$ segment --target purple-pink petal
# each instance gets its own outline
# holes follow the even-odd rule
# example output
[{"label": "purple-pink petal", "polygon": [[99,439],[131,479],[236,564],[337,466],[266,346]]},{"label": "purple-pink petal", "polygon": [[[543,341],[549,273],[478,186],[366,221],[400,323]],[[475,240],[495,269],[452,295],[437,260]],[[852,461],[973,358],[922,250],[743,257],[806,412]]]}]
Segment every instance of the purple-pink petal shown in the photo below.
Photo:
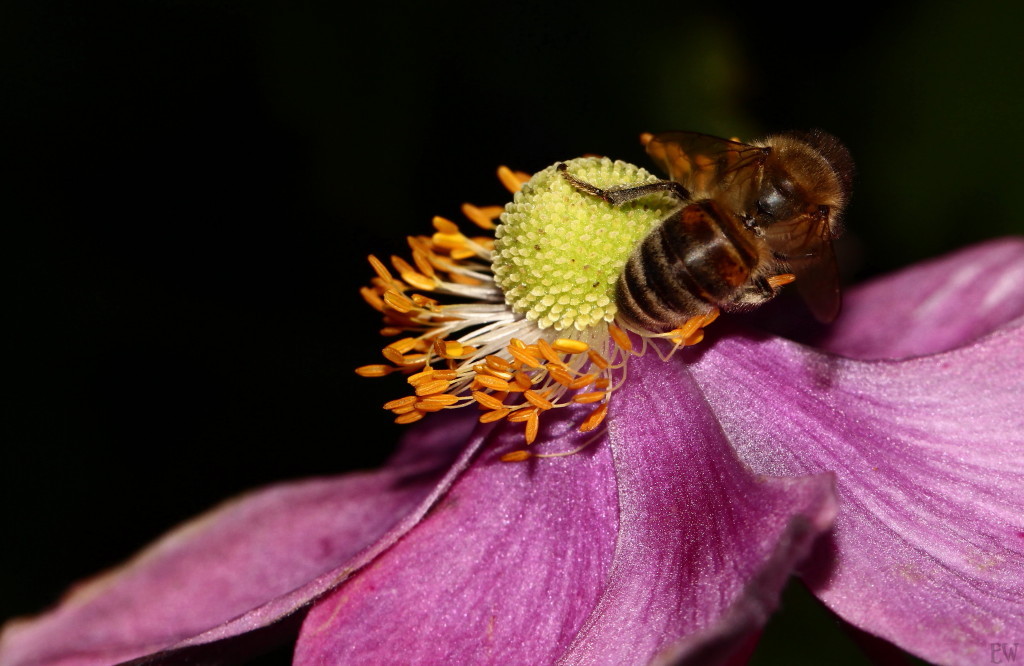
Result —
[{"label": "purple-pink petal", "polygon": [[76,587],[55,609],[37,618],[9,622],[0,636],[0,661],[7,666],[22,664],[107,664],[241,635],[267,626],[307,605],[311,600],[342,581],[411,528],[460,468],[451,464],[468,433],[474,419],[441,419],[421,430],[398,455],[399,462],[381,471],[282,484],[242,496],[176,529],[121,567]]},{"label": "purple-pink petal", "polygon": [[[418,527],[356,577],[318,603],[305,620],[296,651],[296,663],[389,663],[398,655],[407,663],[552,663],[577,664],[646,663],[663,652],[689,656],[712,643],[723,650],[735,646],[721,636],[740,636],[762,624],[794,564],[805,555],[813,538],[829,526],[835,509],[830,476],[776,479],[753,475],[736,459],[716,421],[684,370],[659,365],[638,370],[613,402],[608,438],[585,452],[566,458],[514,464],[500,463],[496,456],[522,436],[518,428],[504,427],[436,509]],[[581,441],[571,422],[552,414],[550,428],[535,446],[566,449]]]},{"label": "purple-pink petal", "polygon": [[829,528],[836,512],[831,476],[773,477],[752,474],[736,457],[725,434],[685,368],[649,357],[630,363],[631,379],[615,397],[616,410],[610,428],[619,502],[620,522],[613,566],[597,607],[562,660],[563,664],[646,663],[657,655],[676,663],[709,663],[713,656],[722,657],[737,646],[745,635],[761,626],[777,603],[778,595],[795,565],[803,559],[816,537]]},{"label": "purple-pink petal", "polygon": [[1024,319],[1014,320],[963,349],[898,361],[859,361],[828,355],[783,339],[736,336],[721,339],[694,359],[690,369],[743,459],[760,473],[778,475],[835,472],[841,511],[830,539],[818,547],[807,579],[813,591],[846,620],[926,658],[942,663],[982,663],[993,643],[1019,642],[1024,634],[1024,430]]},{"label": "purple-pink petal", "polygon": [[968,343],[1024,314],[1024,238],[1011,237],[991,241],[957,251],[943,257],[920,263],[853,288],[845,295],[843,312],[824,338],[816,341],[815,346],[847,357],[864,359],[901,358],[947,351]]}]

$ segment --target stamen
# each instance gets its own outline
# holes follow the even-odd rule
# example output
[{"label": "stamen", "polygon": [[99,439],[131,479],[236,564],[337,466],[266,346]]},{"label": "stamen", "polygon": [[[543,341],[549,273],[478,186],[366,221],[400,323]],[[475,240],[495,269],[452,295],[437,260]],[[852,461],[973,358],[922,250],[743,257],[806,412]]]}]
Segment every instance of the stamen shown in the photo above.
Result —
[{"label": "stamen", "polygon": [[519,172],[514,172],[506,166],[500,166],[497,172],[499,179],[509,192],[514,194],[519,191],[522,187],[529,179],[529,175]]},{"label": "stamen", "polygon": [[610,363],[599,353],[595,349],[590,349],[588,352],[588,357],[592,363],[600,369],[605,370],[610,367]]},{"label": "stamen", "polygon": [[530,418],[530,414],[538,410],[534,407],[528,407],[522,408],[513,411],[506,419],[511,422],[522,422],[526,421]]},{"label": "stamen", "polygon": [[443,380],[432,380],[424,383],[416,387],[415,392],[417,396],[428,396],[428,395],[441,393],[447,389],[450,384],[450,382]]},{"label": "stamen", "polygon": [[[501,207],[487,207],[486,210],[468,203],[464,203],[461,208],[462,213],[475,224],[484,229],[491,230],[497,227],[492,220],[499,216],[503,208]],[[494,211],[497,208],[497,215],[487,214]]]},{"label": "stamen", "polygon": [[472,393],[473,398],[486,408],[493,410],[499,410],[505,408],[505,406],[501,401],[490,395],[480,391],[476,391]]},{"label": "stamen", "polygon": [[537,347],[541,355],[550,363],[557,365],[563,365],[563,362],[556,352],[546,340],[542,338],[537,339]]},{"label": "stamen", "polygon": [[632,350],[632,342],[626,332],[614,324],[609,323],[608,326],[608,331],[612,339],[617,346],[624,351],[628,352]]},{"label": "stamen", "polygon": [[527,445],[531,445],[535,440],[539,430],[539,414],[536,410],[530,413],[526,422],[525,435],[525,440]]},{"label": "stamen", "polygon": [[512,368],[512,364],[508,361],[500,357],[494,355],[490,355],[486,357],[485,361],[488,367],[498,371],[507,371]]},{"label": "stamen", "polygon": [[373,255],[369,255],[368,259],[371,266],[380,278],[386,282],[390,282],[394,279],[391,274],[381,261]]},{"label": "stamen", "polygon": [[572,381],[568,388],[575,390],[582,388],[596,381],[602,381],[600,380],[596,380],[596,375],[592,373],[588,373]]},{"label": "stamen", "polygon": [[548,410],[553,408],[554,404],[545,397],[533,390],[525,390],[524,395],[526,400],[541,410]]},{"label": "stamen", "polygon": [[599,391],[595,392],[591,392],[578,394],[573,397],[573,402],[582,404],[598,402],[603,399],[607,394],[603,391]]},{"label": "stamen", "polygon": [[550,346],[556,351],[569,354],[579,354],[585,352],[589,349],[589,345],[587,343],[576,340],[564,338],[558,338]]},{"label": "stamen", "polygon": [[393,421],[397,424],[409,424],[422,419],[425,413],[421,411],[414,411],[399,416]]},{"label": "stamen", "polygon": [[607,413],[609,403],[605,402],[592,412],[588,416],[580,426],[579,429],[580,432],[587,432],[596,428],[604,419]]},{"label": "stamen", "polygon": [[479,422],[484,423],[489,423],[494,422],[506,417],[512,411],[504,407],[504,409],[489,411],[479,417]]},{"label": "stamen", "polygon": [[509,345],[506,349],[512,357],[518,362],[531,368],[539,368],[541,364],[540,360],[536,358],[531,354],[522,349]]},{"label": "stamen", "polygon": [[772,288],[776,289],[781,286],[792,283],[796,280],[796,275],[788,273],[769,277],[767,281]]},{"label": "stamen", "polygon": [[356,368],[355,372],[363,377],[383,377],[393,372],[398,369],[391,366],[379,364],[372,364],[370,365],[366,365]]},{"label": "stamen", "polygon": [[440,233],[448,236],[461,235],[457,225],[453,222],[441,216],[435,216],[432,221],[432,223],[436,230]]},{"label": "stamen", "polygon": [[474,380],[475,383],[490,389],[497,391],[510,391],[511,387],[508,382],[499,378],[486,375],[477,375]]},{"label": "stamen", "polygon": [[417,396],[407,396],[405,397],[390,401],[384,404],[383,408],[387,410],[391,410],[412,405],[417,401]]}]

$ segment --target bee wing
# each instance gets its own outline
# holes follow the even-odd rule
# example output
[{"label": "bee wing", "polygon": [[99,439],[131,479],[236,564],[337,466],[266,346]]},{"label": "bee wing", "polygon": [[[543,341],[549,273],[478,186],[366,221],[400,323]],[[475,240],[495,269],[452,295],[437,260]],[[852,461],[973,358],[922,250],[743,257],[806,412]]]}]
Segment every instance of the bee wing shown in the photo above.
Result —
[{"label": "bee wing", "polygon": [[765,238],[776,254],[785,259],[796,278],[796,288],[816,319],[824,323],[832,322],[840,312],[841,300],[839,273],[828,222],[828,212],[809,214],[778,222],[764,229]]},{"label": "bee wing", "polygon": [[670,179],[679,182],[691,192],[695,199],[709,198],[713,197],[736,212],[746,211],[753,203],[764,163],[771,149],[766,147],[759,147],[695,132],[671,131],[654,135],[646,144],[646,151],[658,165],[669,174]]}]

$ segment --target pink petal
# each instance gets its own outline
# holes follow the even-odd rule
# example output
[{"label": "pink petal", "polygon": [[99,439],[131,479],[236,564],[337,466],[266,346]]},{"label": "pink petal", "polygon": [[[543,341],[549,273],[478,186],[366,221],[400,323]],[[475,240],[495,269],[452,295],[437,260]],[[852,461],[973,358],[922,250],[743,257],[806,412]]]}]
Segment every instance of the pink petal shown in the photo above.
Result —
[{"label": "pink petal", "polygon": [[818,553],[808,580],[815,592],[844,619],[926,658],[942,663],[984,663],[994,642],[1019,642],[1024,634],[1024,430],[1024,320],[1019,319],[970,346],[945,353],[896,362],[865,362],[829,356],[778,338],[754,340],[738,336],[721,340],[695,360],[690,368],[744,460],[761,474],[835,473],[841,506],[832,538]]},{"label": "pink petal", "polygon": [[[37,618],[11,621],[0,636],[0,663],[10,666],[21,664],[107,664],[162,651],[204,644],[263,628],[302,608],[312,599],[341,582],[412,527],[458,471],[459,464],[439,483],[466,437],[473,416],[459,420],[440,419],[420,430],[405,446],[422,454],[419,461],[393,465],[381,471],[282,484],[242,496],[176,529],[119,568],[77,586],[55,609]],[[465,453],[462,466],[472,452]]]},{"label": "pink petal", "polygon": [[795,478],[777,478],[754,475],[738,461],[715,416],[683,366],[659,362],[653,355],[630,362],[630,380],[615,397],[616,415],[610,426],[618,485],[620,528],[613,567],[598,606],[562,661],[577,664],[645,663],[657,655],[674,663],[709,663],[713,655],[722,656],[738,645],[745,635],[762,625],[777,604],[779,594],[794,566],[803,559],[815,538],[830,526],[836,511],[830,475]]},{"label": "pink petal", "polygon": [[[603,440],[584,453],[565,458],[514,465],[497,462],[497,456],[521,437],[520,428],[506,427],[431,515],[370,567],[317,604],[305,620],[296,651],[296,663],[388,663],[398,654],[406,663],[645,663],[664,650],[687,656],[741,634],[763,622],[793,564],[803,556],[815,535],[827,528],[835,511],[830,477],[773,479],[753,476],[734,457],[715,420],[685,373],[657,363],[655,372],[640,369],[616,397],[610,418],[611,446]],[[567,449],[582,439],[563,415],[552,414],[546,441],[533,446]]]},{"label": "pink petal", "polygon": [[992,241],[961,250],[940,258],[918,264],[851,289],[846,295],[842,313],[823,339],[815,341],[815,346],[849,357],[864,359],[901,358],[947,351],[966,344],[1019,317],[1024,315],[1024,238],[1010,238]]}]

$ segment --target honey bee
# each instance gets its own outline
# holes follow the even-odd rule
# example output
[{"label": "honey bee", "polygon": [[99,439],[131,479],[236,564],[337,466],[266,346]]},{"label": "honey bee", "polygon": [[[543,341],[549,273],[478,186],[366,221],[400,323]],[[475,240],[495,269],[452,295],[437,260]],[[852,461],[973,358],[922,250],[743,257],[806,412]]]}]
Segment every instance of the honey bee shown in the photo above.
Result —
[{"label": "honey bee", "polygon": [[564,178],[578,190],[617,205],[657,192],[668,192],[681,204],[644,238],[628,260],[616,286],[616,305],[626,322],[652,332],[668,332],[715,306],[727,311],[744,311],[774,298],[780,286],[792,280],[817,320],[828,323],[837,316],[840,306],[838,271],[832,242],[840,233],[840,215],[850,196],[853,166],[849,151],[832,135],[817,131],[780,133],[748,144],[693,132],[673,131],[646,137],[646,151],[669,176],[669,180],[600,189],[567,173],[564,164],[558,166]]}]

